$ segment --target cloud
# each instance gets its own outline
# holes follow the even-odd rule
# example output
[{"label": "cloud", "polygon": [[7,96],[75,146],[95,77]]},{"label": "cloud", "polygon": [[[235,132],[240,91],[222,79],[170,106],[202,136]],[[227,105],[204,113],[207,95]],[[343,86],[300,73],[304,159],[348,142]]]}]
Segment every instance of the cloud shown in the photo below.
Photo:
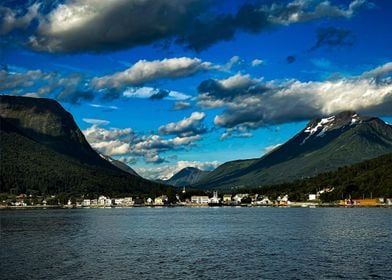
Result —
[{"label": "cloud", "polygon": [[242,62],[239,56],[235,56],[231,57],[229,61],[224,65],[219,68],[224,71],[229,71],[236,65],[240,64]]},{"label": "cloud", "polygon": [[[260,86],[261,91],[245,89],[241,92],[235,92],[231,95],[215,93],[214,95],[199,93],[199,105],[208,105],[212,107],[223,107],[225,111],[213,119],[216,126],[226,128],[228,135],[234,129],[254,129],[269,125],[305,120],[325,115],[335,114],[342,111],[351,110],[366,114],[392,116],[392,80],[390,76],[392,72],[392,63],[387,63],[381,66],[357,76],[323,81],[314,81],[302,82],[298,80],[278,81],[269,81]],[[230,92],[230,88],[226,88],[225,92]],[[382,80],[379,75],[384,76]]]},{"label": "cloud", "polygon": [[[245,93],[250,93],[256,91],[262,91],[262,88],[260,88],[260,79],[252,79],[249,74],[245,75],[237,74],[223,80],[218,80],[210,79],[202,82],[198,87],[198,92],[206,97],[214,97],[222,99],[225,99],[226,97],[230,98],[236,95],[242,95]],[[206,107],[208,107],[207,104],[200,104]]]},{"label": "cloud", "polygon": [[296,0],[286,4],[282,4],[274,3],[270,5],[246,3],[239,7],[238,11],[234,14],[223,14],[213,17],[201,17],[197,18],[191,23],[187,33],[181,34],[177,37],[177,43],[184,44],[189,48],[198,51],[203,50],[218,42],[231,40],[235,35],[239,31],[250,33],[259,33],[278,26],[286,26],[297,23],[305,22],[327,17],[336,17],[349,18],[353,16],[357,10],[366,4],[365,0],[353,0],[346,9],[333,5],[328,1],[321,2],[308,0]]},{"label": "cloud", "polygon": [[184,119],[178,122],[173,122],[159,127],[158,132],[164,135],[177,135],[183,137],[192,136],[202,134],[207,132],[206,127],[201,124],[205,117],[206,116],[204,112],[193,112],[190,117]]},{"label": "cloud", "polygon": [[[91,101],[98,95],[104,99],[109,100],[120,98],[122,95],[126,97],[132,97],[158,99],[166,98],[170,100],[186,100],[192,97],[183,93],[171,90],[159,89],[148,87],[134,87],[136,86],[161,79],[172,79],[189,76],[210,69],[217,68],[208,62],[203,62],[199,59],[195,58],[180,57],[176,58],[151,61],[141,60],[125,71],[102,77],[97,77],[90,80],[86,79],[82,74],[77,73],[66,75],[54,72],[44,72],[40,70],[30,70],[22,72],[13,72],[6,68],[0,71],[0,90],[6,90],[9,94],[18,95],[28,94],[38,97],[50,97],[62,101],[73,103],[78,103],[83,100]],[[111,110],[115,107],[105,107]]]},{"label": "cloud", "polygon": [[390,74],[392,71],[392,62],[389,62],[382,65],[371,70],[363,73],[361,76],[361,78],[366,79],[373,78],[377,80],[385,76]]},{"label": "cloud", "polygon": [[153,43],[162,39],[169,38],[178,33],[183,32],[189,20],[198,15],[204,6],[206,1],[184,0],[133,0],[129,1],[73,0],[60,4],[41,19],[36,34],[32,36],[29,43],[35,50],[51,52],[103,51],[121,49]]},{"label": "cloud", "polygon": [[180,101],[179,101],[175,103],[172,108],[173,111],[185,110],[191,108],[192,108],[192,104],[188,102]]},{"label": "cloud", "polygon": [[164,138],[159,135],[152,134],[148,136],[136,133],[130,128],[125,128],[121,129],[117,128],[103,128],[99,126],[103,123],[92,121],[90,122],[94,125],[82,131],[90,145],[100,153],[110,156],[132,157],[136,159],[142,157],[146,163],[152,163],[156,164],[165,162],[167,160],[160,154],[171,151],[189,149],[193,146],[195,142],[201,139],[200,135],[185,136],[183,137],[177,136],[173,138]]},{"label": "cloud", "polygon": [[161,100],[168,96],[169,96],[169,91],[161,89],[159,89],[158,92],[150,96],[150,99],[153,100]]},{"label": "cloud", "polygon": [[126,89],[123,93],[123,96],[130,98],[147,98],[156,100],[165,98],[171,100],[186,100],[191,98],[191,96],[186,94],[175,91],[170,90],[158,89],[150,87],[142,87],[138,88],[130,88]]},{"label": "cloud", "polygon": [[31,29],[27,44],[36,51],[57,53],[98,52],[131,48],[143,45],[155,44],[168,45],[175,43],[197,51],[203,50],[219,42],[233,39],[238,32],[243,32],[256,34],[276,27],[289,25],[329,17],[351,18],[359,9],[367,5],[366,0],[354,0],[347,6],[334,5],[329,1],[297,0],[280,2],[260,1],[239,5],[236,11],[224,12],[225,1],[193,0],[124,0],[112,1],[90,0],[65,0],[60,3],[48,1],[42,1],[42,8],[37,4],[23,4],[22,10],[26,12],[15,12],[12,8],[2,7],[3,20],[1,24],[1,29],[4,34],[14,30],[28,27],[33,20],[37,19],[39,24]]},{"label": "cloud", "polygon": [[119,108],[117,106],[109,105],[96,104],[90,103],[91,104],[87,104],[91,107],[96,108],[100,108],[105,110],[103,111],[109,111],[118,110]]},{"label": "cloud", "polygon": [[282,145],[281,143],[279,144],[273,145],[265,147],[263,150],[264,154],[268,154],[275,150]]},{"label": "cloud", "polygon": [[40,70],[30,70],[22,72],[13,72],[5,70],[0,70],[0,90],[1,90],[8,94],[15,95],[27,95],[38,97],[50,97],[62,101],[68,102],[73,104],[78,103],[82,100],[92,100],[94,96],[93,92],[85,85],[85,81],[83,75],[77,73],[64,76],[58,73],[52,72],[44,72]]},{"label": "cloud", "polygon": [[252,59],[251,66],[254,67],[258,66],[264,63],[264,61],[260,59],[254,59],[253,61]]},{"label": "cloud", "polygon": [[296,57],[294,55],[290,55],[286,57],[286,62],[289,64],[291,64],[295,62],[296,61]]},{"label": "cloud", "polygon": [[92,79],[91,83],[93,87],[98,90],[99,89],[109,88],[120,89],[130,86],[140,86],[150,82],[162,79],[173,79],[187,77],[203,71],[209,70],[213,68],[212,64],[208,62],[204,62],[197,58],[180,57],[178,58],[174,58],[150,61],[144,60],[140,60],[132,66],[124,71],[119,72],[109,75]]},{"label": "cloud", "polygon": [[324,46],[330,47],[345,46],[352,46],[354,43],[354,38],[351,31],[347,29],[338,28],[334,27],[327,27],[325,28],[318,28],[317,31],[317,40],[315,44],[310,50],[312,51]]},{"label": "cloud", "polygon": [[110,121],[98,119],[87,118],[83,118],[82,120],[87,123],[89,124],[98,125],[106,125],[110,123]]},{"label": "cloud", "polygon": [[221,163],[217,161],[208,162],[190,161],[178,161],[173,165],[168,165],[150,168],[135,168],[136,171],[142,176],[146,178],[153,179],[161,179],[165,180],[170,179],[173,175],[177,173],[181,170],[187,167],[194,167],[205,171],[209,171],[213,170],[218,167]]},{"label": "cloud", "polygon": [[28,27],[34,19],[38,18],[38,11],[40,7],[40,3],[35,3],[27,8],[27,12],[22,16],[18,14],[13,10],[9,8],[5,7],[0,7],[0,35],[4,35],[11,32],[16,29],[24,29]]},{"label": "cloud", "polygon": [[241,125],[231,128],[227,128],[224,133],[220,136],[220,140],[222,141],[229,138],[249,138],[253,136],[253,134],[249,132],[249,130],[246,126],[242,126]]}]

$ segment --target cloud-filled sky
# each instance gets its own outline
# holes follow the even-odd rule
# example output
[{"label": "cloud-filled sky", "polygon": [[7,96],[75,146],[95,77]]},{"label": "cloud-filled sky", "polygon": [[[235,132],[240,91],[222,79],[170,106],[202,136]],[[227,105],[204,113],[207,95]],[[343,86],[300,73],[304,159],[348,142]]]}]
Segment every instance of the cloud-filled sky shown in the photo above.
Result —
[{"label": "cloud-filled sky", "polygon": [[227,1],[197,0],[68,0],[49,1],[41,0],[19,1],[4,0],[0,4],[0,94],[53,98],[59,101],[74,117],[89,142],[97,151],[124,161],[141,174],[150,178],[166,178],[187,165],[209,170],[229,160],[259,157],[290,138],[303,128],[310,119],[349,110],[380,117],[391,123],[392,114],[392,36],[390,31],[392,7],[391,1],[373,0],[332,0],[328,1],[300,0],[275,1],[271,0]]}]

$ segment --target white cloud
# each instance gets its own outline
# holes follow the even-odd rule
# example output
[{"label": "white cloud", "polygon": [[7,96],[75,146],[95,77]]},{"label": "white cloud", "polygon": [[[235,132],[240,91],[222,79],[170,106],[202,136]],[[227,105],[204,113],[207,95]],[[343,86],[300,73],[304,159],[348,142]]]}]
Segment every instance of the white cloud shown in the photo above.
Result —
[{"label": "white cloud", "polygon": [[188,102],[180,101],[178,102],[176,102],[173,106],[172,110],[174,110],[175,111],[188,109],[192,107],[192,104]]},{"label": "white cloud", "polygon": [[82,120],[87,123],[89,124],[98,125],[106,125],[110,123],[110,121],[98,119],[87,118],[83,118]]},{"label": "white cloud", "polygon": [[197,58],[180,57],[178,58],[166,58],[162,60],[146,61],[148,60],[140,60],[132,66],[126,70],[102,77],[96,77],[91,82],[93,87],[96,89],[110,88],[119,89],[129,86],[138,86],[153,81],[161,79],[172,79],[190,76],[202,71],[204,71],[212,69],[212,64],[208,62],[204,62]]},{"label": "white cloud", "polygon": [[201,125],[202,122],[206,116],[204,112],[193,112],[190,117],[189,117],[177,122],[173,122],[159,127],[159,133],[166,135],[169,134],[183,136],[181,137],[187,136],[191,136],[201,134],[207,131],[205,127]]},{"label": "white cloud", "polygon": [[28,6],[27,12],[22,16],[16,14],[14,10],[4,7],[0,7],[0,35],[6,34],[16,29],[24,29],[28,27],[34,19],[38,18],[38,11],[40,7],[40,3],[35,3],[29,7]]},{"label": "white cloud", "polygon": [[[123,92],[123,96],[130,98],[151,98],[162,90],[150,87],[141,87],[139,88],[129,88],[127,89]],[[166,98],[170,100],[186,100],[191,98],[191,96],[180,92],[174,91],[167,91],[167,96]]]},{"label": "white cloud", "polygon": [[264,61],[260,59],[254,59],[251,63],[252,66],[255,67],[260,65],[264,63]]},{"label": "white cloud", "polygon": [[[383,65],[356,77],[343,78],[335,80],[302,82],[297,80],[267,82],[263,85],[259,85],[255,88],[251,83],[243,83],[235,82],[226,83],[226,87],[214,88],[214,94],[207,94],[202,92],[199,96],[199,105],[218,106],[225,108],[223,113],[215,117],[214,121],[215,125],[229,129],[236,128],[240,126],[252,129],[267,125],[308,119],[318,116],[329,115],[348,110],[374,115],[392,115],[392,79],[388,76],[392,71],[391,63],[387,63]],[[232,88],[241,88],[241,91],[233,91]],[[229,78],[234,81],[238,79]],[[247,80],[242,78],[238,80]]]},{"label": "white cloud", "polygon": [[125,128],[121,129],[117,128],[110,128],[108,129],[100,127],[98,123],[86,129],[83,132],[90,145],[100,153],[109,156],[123,156],[123,158],[133,158],[142,157],[146,163],[161,163],[165,161],[165,158],[160,154],[170,151],[188,149],[192,147],[196,141],[200,140],[201,136],[197,135],[169,138],[164,138],[158,135],[153,134],[148,136],[136,134],[131,128]]},{"label": "white cloud", "polygon": [[94,108],[100,108],[110,110],[118,110],[119,108],[117,106],[109,105],[95,104],[91,103],[88,105]]}]

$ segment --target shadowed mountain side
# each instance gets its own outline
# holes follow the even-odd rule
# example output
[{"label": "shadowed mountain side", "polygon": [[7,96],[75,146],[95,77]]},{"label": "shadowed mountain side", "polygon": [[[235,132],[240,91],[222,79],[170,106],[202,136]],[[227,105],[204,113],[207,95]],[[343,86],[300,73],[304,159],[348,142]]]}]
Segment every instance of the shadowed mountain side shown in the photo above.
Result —
[{"label": "shadowed mountain side", "polygon": [[226,188],[248,186],[256,186],[287,182],[315,175],[324,172],[334,170],[341,166],[349,165],[392,152],[392,127],[377,118],[360,116],[354,112],[345,112],[328,118],[312,120],[307,127],[291,139],[268,154],[259,159],[255,159],[229,162],[224,164],[209,174],[194,186],[206,188],[212,187],[217,188]]},{"label": "shadowed mountain side", "polygon": [[188,186],[196,183],[206,176],[209,172],[210,171],[203,171],[197,168],[191,167],[186,167],[171,177],[170,179],[162,181],[163,183],[171,185],[180,187],[181,186]]},{"label": "shadowed mountain side", "polygon": [[76,192],[81,194],[92,193],[115,194],[138,193],[145,193],[153,189],[164,189],[163,185],[146,180],[138,176],[132,175],[121,170],[100,156],[92,149],[75,123],[71,115],[67,112],[55,100],[8,96],[0,96],[0,105],[1,113],[0,126],[1,130],[0,139],[0,171],[1,175],[0,184],[0,192],[12,192],[19,193],[33,190],[48,194]]}]

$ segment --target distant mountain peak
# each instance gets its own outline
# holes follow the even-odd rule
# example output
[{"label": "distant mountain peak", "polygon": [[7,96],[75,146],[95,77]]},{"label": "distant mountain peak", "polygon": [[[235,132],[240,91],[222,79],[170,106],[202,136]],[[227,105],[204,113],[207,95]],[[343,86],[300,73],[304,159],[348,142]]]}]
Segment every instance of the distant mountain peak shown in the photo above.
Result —
[{"label": "distant mountain peak", "polygon": [[177,186],[182,186],[194,184],[200,180],[209,173],[209,171],[205,171],[198,169],[200,168],[192,167],[185,167],[175,174],[169,179],[165,181],[166,183]]}]

